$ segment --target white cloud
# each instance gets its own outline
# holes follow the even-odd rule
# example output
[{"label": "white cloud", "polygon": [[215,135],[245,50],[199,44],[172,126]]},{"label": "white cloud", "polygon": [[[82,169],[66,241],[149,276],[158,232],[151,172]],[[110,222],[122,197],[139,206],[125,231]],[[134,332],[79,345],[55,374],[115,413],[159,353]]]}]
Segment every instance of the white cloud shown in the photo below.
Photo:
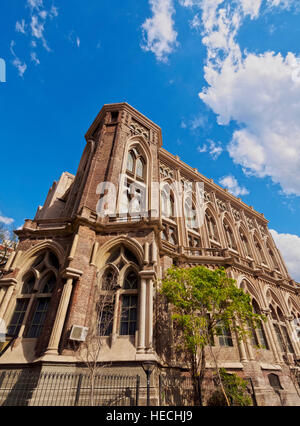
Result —
[{"label": "white cloud", "polygon": [[15,26],[16,31],[22,33],[22,34],[26,34],[26,24],[24,19],[23,18],[21,22],[17,21],[16,24],[16,28]]},{"label": "white cloud", "polygon": [[225,176],[219,180],[220,185],[227,189],[231,193],[235,196],[237,197],[249,194],[249,191],[244,187],[240,186],[238,182],[235,177],[231,175],[226,175],[228,176]]},{"label": "white cloud", "polygon": [[286,263],[289,272],[294,280],[300,282],[300,237],[296,235],[290,234],[279,233],[274,230],[270,230],[272,236]]},{"label": "white cloud", "polygon": [[[207,47],[207,55],[204,73],[207,85],[199,94],[204,103],[210,107],[217,116],[217,120],[220,125],[227,125],[232,121],[240,127],[234,133],[227,149],[234,162],[241,165],[247,174],[253,174],[259,177],[269,177],[281,186],[284,193],[300,195],[300,101],[300,58],[291,52],[284,56],[270,52],[256,54],[242,51],[236,40],[238,32],[246,16],[254,20],[258,17],[263,4],[271,9],[278,7],[286,9],[296,4],[296,1],[270,0],[238,0],[234,1],[224,0],[181,1],[182,6],[197,7],[194,24],[201,29],[202,43]],[[199,21],[201,16],[201,28]]]},{"label": "white cloud", "polygon": [[166,62],[169,54],[172,53],[178,44],[177,39],[177,33],[174,28],[173,14],[175,13],[173,2],[173,0],[149,0],[153,16],[145,21],[142,26],[144,38],[144,43],[142,47],[145,51],[150,51],[154,53],[158,61]]},{"label": "white cloud", "polygon": [[3,216],[0,213],[0,223],[2,223],[6,225],[11,225],[14,221],[14,219]]},{"label": "white cloud", "polygon": [[38,10],[43,7],[43,0],[27,0],[27,4],[32,10],[36,9]]},{"label": "white cloud", "polygon": [[[27,26],[25,19],[22,19],[21,22],[17,21],[15,26],[16,31],[24,35],[27,34],[26,28],[29,25],[29,29],[31,37],[30,45],[36,49],[38,46],[37,40],[41,42],[43,46],[47,51],[51,51],[44,35],[45,30],[45,26],[48,20],[54,18],[58,16],[58,10],[53,4],[49,10],[46,10],[44,7],[43,0],[27,0],[26,6],[29,10],[29,22]],[[13,61],[13,65],[17,68],[20,75],[22,78],[27,68],[25,61],[23,61],[14,53],[13,48],[16,42],[12,41],[11,46],[11,52],[14,57]],[[37,56],[36,52],[30,52],[30,60],[39,66],[40,62]]]},{"label": "white cloud", "polygon": [[30,27],[31,25],[32,34],[35,38],[40,39],[44,38],[43,37],[44,27],[44,23],[39,21],[37,14],[32,16]]},{"label": "white cloud", "polygon": [[26,63],[21,61],[20,58],[18,58],[14,51],[15,43],[12,39],[10,46],[10,51],[14,58],[13,60],[13,64],[17,69],[20,77],[23,77],[24,74],[27,68],[27,67]]},{"label": "white cloud", "polygon": [[209,140],[207,144],[204,144],[201,148],[200,145],[197,149],[199,153],[209,153],[213,160],[215,160],[222,154],[223,150],[223,149],[220,142],[217,142],[217,143],[211,140]]},{"label": "white cloud", "polygon": [[37,65],[41,64],[40,63],[40,61],[37,56],[36,52],[32,52],[31,55],[31,60]]}]

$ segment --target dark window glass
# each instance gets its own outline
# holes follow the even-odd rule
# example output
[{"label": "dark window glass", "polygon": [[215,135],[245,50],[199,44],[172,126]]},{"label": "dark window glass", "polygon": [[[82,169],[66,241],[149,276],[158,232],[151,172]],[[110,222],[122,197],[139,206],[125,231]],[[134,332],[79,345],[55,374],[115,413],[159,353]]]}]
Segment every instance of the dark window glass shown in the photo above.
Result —
[{"label": "dark window glass", "polygon": [[138,299],[137,296],[125,295],[122,298],[122,308],[120,328],[120,335],[134,335],[136,331],[137,321],[137,303]]},{"label": "dark window glass", "polygon": [[8,328],[7,333],[10,336],[17,336],[19,332],[21,326],[28,306],[29,300],[30,299],[18,299],[16,305],[15,310],[12,317]]},{"label": "dark window glass", "polygon": [[42,298],[37,300],[35,311],[33,316],[32,321],[30,326],[26,337],[29,338],[35,338],[39,337],[40,334],[46,318],[47,313],[50,300],[49,298]]},{"label": "dark window glass", "polygon": [[284,343],[278,324],[273,323],[274,328],[277,338],[280,348],[282,352],[285,352]]},{"label": "dark window glass", "polygon": [[54,254],[50,252],[49,255],[49,261],[52,265],[53,266],[57,269],[59,269],[59,262],[57,258]]},{"label": "dark window glass", "polygon": [[232,347],[233,345],[233,343],[230,330],[228,326],[227,326],[223,323],[219,322],[218,326],[217,327],[217,334],[219,338],[219,342],[220,346]]},{"label": "dark window glass", "polygon": [[281,329],[287,345],[287,349],[289,353],[294,353],[294,350],[292,345],[291,342],[289,335],[285,326],[281,326]]}]

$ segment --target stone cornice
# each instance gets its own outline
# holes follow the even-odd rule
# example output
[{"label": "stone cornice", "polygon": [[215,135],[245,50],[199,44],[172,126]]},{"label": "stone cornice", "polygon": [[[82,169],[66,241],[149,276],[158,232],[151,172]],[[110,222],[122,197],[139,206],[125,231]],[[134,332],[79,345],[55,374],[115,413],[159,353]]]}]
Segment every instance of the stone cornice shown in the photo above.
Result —
[{"label": "stone cornice", "polygon": [[269,221],[265,218],[263,214],[258,212],[249,206],[240,199],[237,198],[224,189],[218,185],[211,179],[209,179],[193,168],[180,160],[179,157],[173,155],[167,151],[163,148],[160,148],[159,152],[160,156],[167,160],[171,166],[172,166],[176,169],[180,169],[190,175],[192,180],[197,181],[202,181],[209,187],[211,191],[216,193],[221,196],[226,198],[229,202],[230,200],[234,206],[243,209],[248,215],[255,216],[258,221],[262,221],[267,226]]},{"label": "stone cornice", "polygon": [[[116,109],[129,112],[132,116],[134,118],[144,125],[151,128],[159,134],[159,145],[162,146],[161,128],[156,124],[137,110],[127,103],[123,102],[124,103],[120,103],[108,104],[104,105],[87,132],[85,136],[86,140],[92,137],[97,127],[100,123],[105,117],[106,113],[116,110]],[[116,124],[118,123],[113,123]]]}]

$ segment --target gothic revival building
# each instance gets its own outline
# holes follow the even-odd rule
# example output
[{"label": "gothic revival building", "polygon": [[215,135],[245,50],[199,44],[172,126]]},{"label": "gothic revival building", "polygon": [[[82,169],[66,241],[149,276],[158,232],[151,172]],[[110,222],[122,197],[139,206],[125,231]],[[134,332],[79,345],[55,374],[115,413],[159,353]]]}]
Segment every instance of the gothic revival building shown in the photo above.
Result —
[{"label": "gothic revival building", "polygon": [[[76,176],[66,173],[51,187],[43,207],[39,208],[33,220],[26,220],[23,229],[16,231],[19,238],[18,248],[9,258],[0,281],[0,318],[4,319],[7,326],[7,333],[13,340],[0,357],[0,371],[38,367],[75,371],[79,364],[71,344],[76,338],[80,340],[90,327],[95,294],[112,293],[110,312],[104,312],[103,317],[111,319],[105,331],[99,361],[107,364],[111,371],[140,373],[142,361],[155,362],[157,373],[153,375],[153,402],[156,398],[158,373],[168,374],[173,370],[180,374],[182,366],[176,358],[172,330],[156,297],[156,284],[170,265],[204,265],[210,268],[224,266],[229,276],[250,295],[255,311],[266,314],[267,321],[251,333],[253,338],[241,343],[228,328],[214,342],[220,365],[244,378],[250,378],[258,405],[300,405],[297,376],[300,347],[295,321],[300,318],[299,285],[292,280],[268,229],[268,221],[258,212],[162,148],[161,128],[126,103],[105,105],[86,134],[86,144]],[[111,289],[105,285],[108,281],[115,283]]]}]

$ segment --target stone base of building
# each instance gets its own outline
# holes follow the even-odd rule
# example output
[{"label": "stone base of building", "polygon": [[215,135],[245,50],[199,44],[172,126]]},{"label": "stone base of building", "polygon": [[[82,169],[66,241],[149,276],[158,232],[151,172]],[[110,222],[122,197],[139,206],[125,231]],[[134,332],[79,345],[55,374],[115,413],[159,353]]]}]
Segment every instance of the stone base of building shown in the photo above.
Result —
[{"label": "stone base of building", "polygon": [[[78,406],[82,405],[131,406],[146,406],[149,391],[150,406],[188,406],[199,405],[194,393],[193,382],[187,371],[177,368],[167,368],[157,364],[150,377],[150,387],[147,386],[147,377],[141,362],[117,363],[106,364],[94,369],[88,369],[86,365],[71,361],[67,362],[60,362],[40,361],[33,364],[23,365],[2,365],[0,369],[0,405],[20,406],[24,405],[33,406]],[[287,373],[287,366],[280,367],[282,372],[280,376],[281,388],[275,388],[268,384],[268,374],[276,374],[279,370],[264,370],[257,362],[245,363],[242,368],[230,370],[227,365],[227,371],[237,374],[247,380],[249,392],[251,394],[253,406],[300,406],[299,389],[297,385]],[[207,377],[204,387],[204,406],[214,391],[214,386],[211,378],[214,370],[210,367],[207,371]],[[88,374],[95,373],[94,386],[94,394],[90,396],[92,380]]]}]

